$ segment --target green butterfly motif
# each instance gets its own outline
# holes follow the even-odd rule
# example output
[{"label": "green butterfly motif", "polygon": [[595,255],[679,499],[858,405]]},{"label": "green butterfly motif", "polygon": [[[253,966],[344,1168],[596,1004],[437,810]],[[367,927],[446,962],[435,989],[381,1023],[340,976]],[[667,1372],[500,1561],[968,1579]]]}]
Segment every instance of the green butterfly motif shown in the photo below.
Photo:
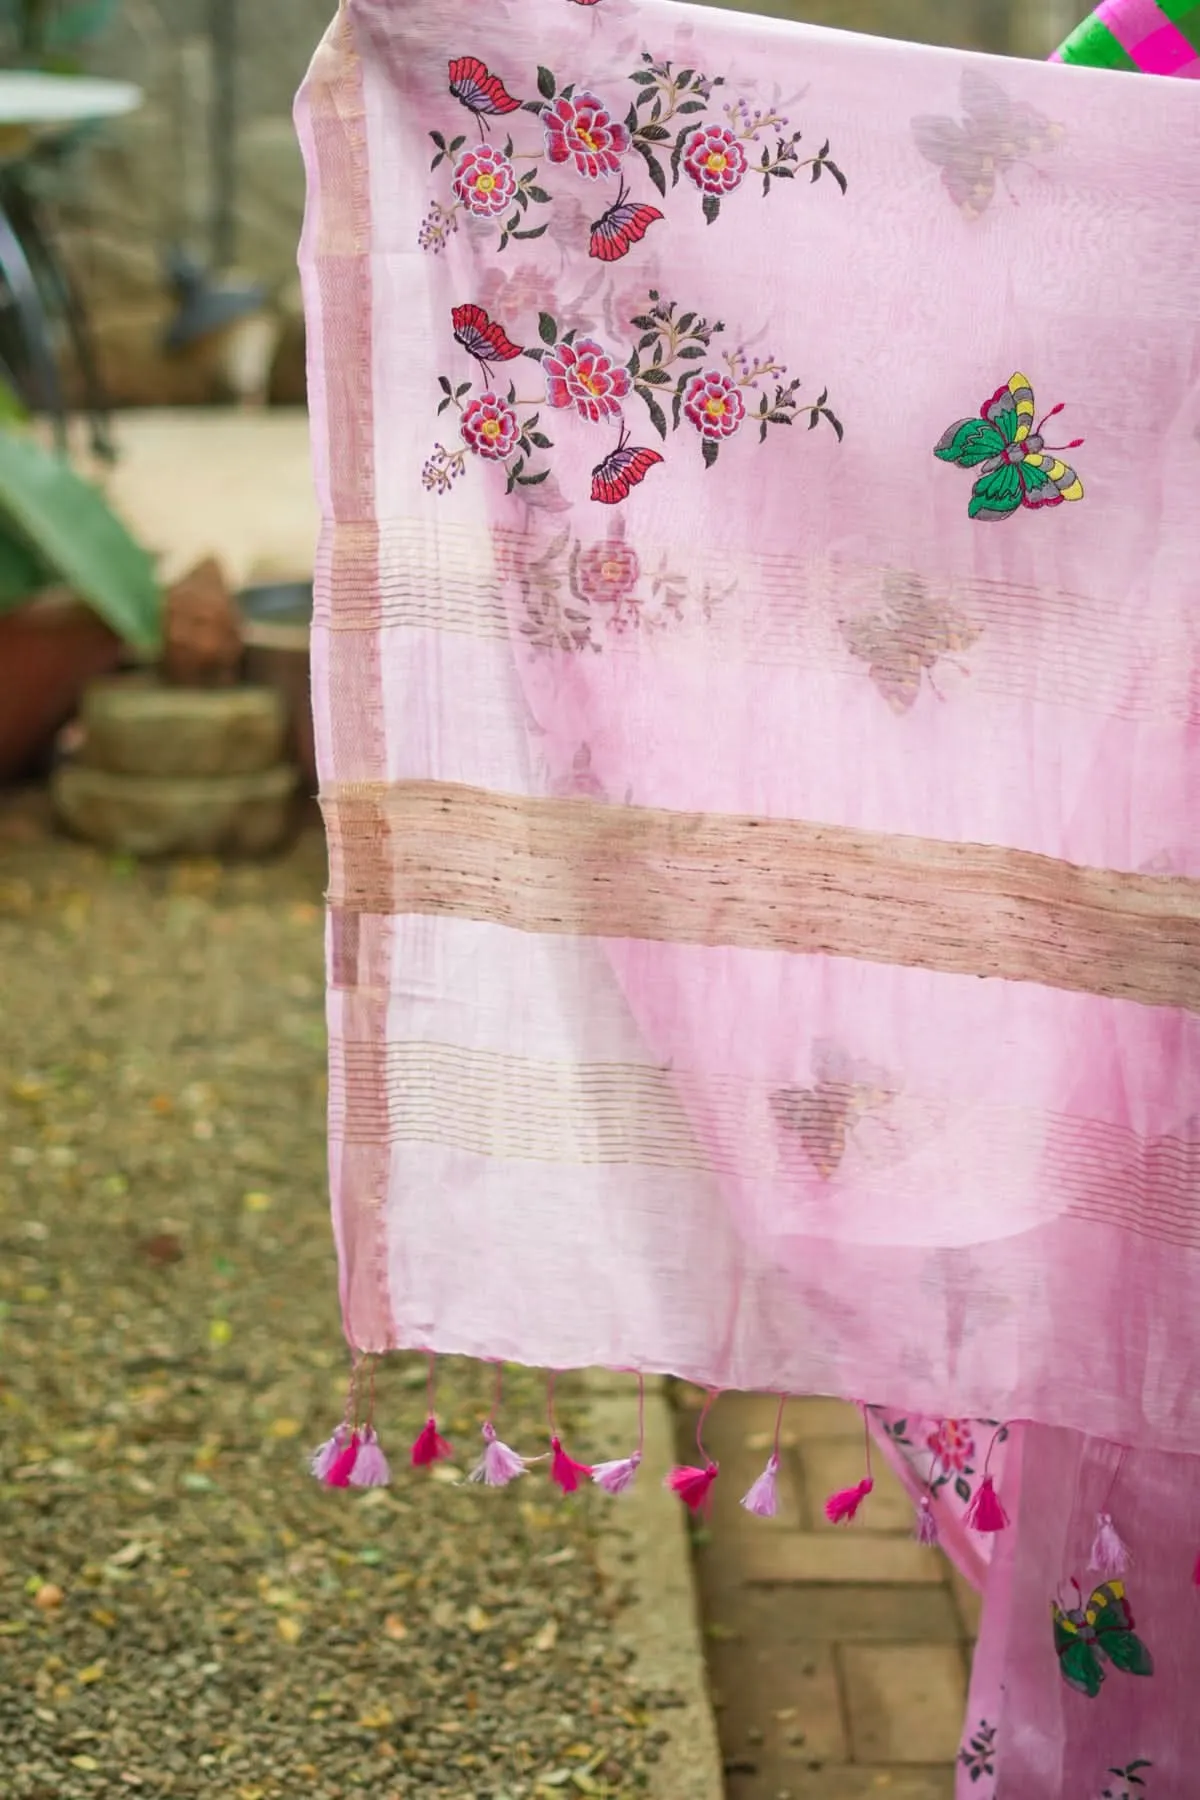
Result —
[{"label": "green butterfly motif", "polygon": [[[958,421],[945,432],[933,450],[938,459],[978,472],[967,511],[972,519],[996,520],[1008,517],[1023,507],[1034,510],[1082,499],[1085,491],[1075,471],[1059,459],[1056,449],[1045,445],[1042,430],[1045,419],[1034,425],[1036,411],[1032,387],[1025,376],[1017,372],[982,405],[978,417]],[[1046,420],[1064,409],[1060,403],[1046,415]],[[1082,438],[1062,448],[1074,450],[1082,444]]]},{"label": "green butterfly motif", "polygon": [[1118,1670],[1140,1676],[1152,1676],[1154,1667],[1152,1655],[1134,1631],[1134,1619],[1121,1581],[1107,1581],[1095,1590],[1087,1602],[1067,1611],[1056,1601],[1052,1602],[1054,1644],[1062,1675],[1067,1684],[1092,1699],[1098,1695],[1105,1676],[1102,1657]]}]

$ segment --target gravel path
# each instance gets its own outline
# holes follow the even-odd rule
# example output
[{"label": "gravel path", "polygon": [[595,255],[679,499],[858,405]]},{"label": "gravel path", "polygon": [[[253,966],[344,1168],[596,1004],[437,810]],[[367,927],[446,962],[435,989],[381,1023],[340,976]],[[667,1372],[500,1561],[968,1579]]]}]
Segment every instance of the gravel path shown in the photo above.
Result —
[{"label": "gravel path", "polygon": [[[558,1504],[541,1473],[499,1495],[404,1476],[392,1491],[349,1495],[323,1491],[304,1473],[304,1455],[340,1415],[345,1379],[326,1202],[320,840],[310,834],[285,861],[265,869],[133,868],[46,838],[0,807],[0,1792],[12,1800],[211,1795],[237,1800],[444,1795],[456,1800],[639,1794],[662,1751],[669,1700],[633,1689],[595,1557],[593,1498]],[[382,1372],[380,1412],[397,1462],[421,1420],[423,1369],[402,1362]],[[450,1433],[471,1460],[490,1382],[479,1370],[446,1371],[439,1401]],[[504,1433],[529,1446],[544,1438],[541,1383],[510,1376]]]}]

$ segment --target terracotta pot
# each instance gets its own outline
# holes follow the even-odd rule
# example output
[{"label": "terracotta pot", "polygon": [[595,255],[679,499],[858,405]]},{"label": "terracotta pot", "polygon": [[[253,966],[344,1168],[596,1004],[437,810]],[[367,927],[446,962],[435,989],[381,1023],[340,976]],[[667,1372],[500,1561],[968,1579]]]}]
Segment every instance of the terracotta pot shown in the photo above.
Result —
[{"label": "terracotta pot", "polygon": [[121,641],[88,609],[64,593],[55,590],[0,618],[0,781],[9,780],[29,770],[51,747],[56,732],[71,717],[89,680],[115,669],[121,656]]}]

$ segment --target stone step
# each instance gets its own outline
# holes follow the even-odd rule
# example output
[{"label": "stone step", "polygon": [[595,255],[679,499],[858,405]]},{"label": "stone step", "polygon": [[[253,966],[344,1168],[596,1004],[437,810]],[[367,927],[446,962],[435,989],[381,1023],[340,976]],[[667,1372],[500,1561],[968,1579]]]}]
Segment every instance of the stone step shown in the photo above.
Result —
[{"label": "stone step", "polygon": [[58,816],[74,834],[113,852],[145,857],[172,855],[227,855],[262,856],[277,849],[289,833],[290,803],[297,784],[297,770],[285,763],[255,774],[193,779],[117,774],[78,763],[66,763],[52,777],[52,792]]},{"label": "stone step", "polygon": [[283,753],[286,719],[282,697],[269,687],[245,686],[211,690],[165,687],[151,677],[135,675],[94,683],[86,692],[81,713],[83,737],[79,760],[96,769],[124,775],[195,778],[225,777],[256,774],[276,768]]}]

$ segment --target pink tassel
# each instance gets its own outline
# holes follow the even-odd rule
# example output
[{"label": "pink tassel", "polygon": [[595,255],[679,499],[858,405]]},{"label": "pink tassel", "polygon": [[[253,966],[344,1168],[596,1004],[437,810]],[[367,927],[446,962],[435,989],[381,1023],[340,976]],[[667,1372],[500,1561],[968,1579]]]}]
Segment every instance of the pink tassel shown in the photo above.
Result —
[{"label": "pink tassel", "polygon": [[555,1436],[552,1440],[551,1478],[564,1494],[576,1493],[582,1483],[592,1477],[592,1467],[575,1461],[566,1453],[559,1438]]},{"label": "pink tassel", "polygon": [[1130,1559],[1128,1550],[1115,1527],[1112,1517],[1106,1511],[1097,1515],[1096,1530],[1088,1567],[1106,1579],[1121,1577],[1126,1573]]},{"label": "pink tassel", "polygon": [[867,1476],[854,1488],[833,1494],[825,1503],[825,1514],[830,1523],[836,1524],[843,1523],[849,1524],[854,1520],[862,1504],[873,1491],[874,1483],[871,1477]]},{"label": "pink tassel", "polygon": [[390,1467],[373,1428],[368,1426],[363,1432],[358,1452],[349,1476],[349,1485],[360,1488],[384,1487],[390,1485],[391,1479]]},{"label": "pink tassel", "polygon": [[966,1521],[970,1528],[982,1534],[994,1534],[1008,1527],[1009,1521],[997,1494],[991,1476],[985,1476],[968,1511]]},{"label": "pink tassel", "polygon": [[431,1415],[413,1444],[411,1452],[411,1462],[413,1467],[418,1468],[428,1467],[438,1462],[452,1458],[454,1453],[451,1445],[439,1435],[435,1418]]},{"label": "pink tassel", "polygon": [[1196,1587],[1200,1588],[1200,1556],[1198,1556],[1193,1572],[1193,1582]]},{"label": "pink tassel", "polygon": [[488,1420],[482,1428],[485,1448],[482,1458],[470,1475],[469,1480],[491,1487],[502,1487],[526,1473],[527,1469],[524,1459],[498,1439],[494,1426]]},{"label": "pink tassel", "polygon": [[672,1469],[666,1478],[665,1484],[670,1491],[677,1495],[692,1512],[698,1514],[706,1512],[711,1502],[711,1491],[719,1472],[719,1465],[710,1460],[705,1467],[683,1466]]},{"label": "pink tassel", "polygon": [[313,1454],[310,1460],[310,1471],[317,1480],[325,1482],[334,1463],[348,1442],[350,1435],[350,1427],[344,1423],[338,1426],[333,1433]]},{"label": "pink tassel", "polygon": [[777,1484],[780,1464],[778,1454],[772,1453],[763,1473],[758,1477],[740,1503],[747,1512],[760,1518],[775,1518],[778,1512],[778,1497]]},{"label": "pink tassel", "polygon": [[939,1532],[931,1498],[928,1494],[921,1496],[918,1510],[917,1541],[924,1547],[936,1547],[939,1543]]},{"label": "pink tassel", "polygon": [[358,1433],[353,1431],[343,1447],[330,1464],[324,1477],[325,1484],[331,1487],[344,1488],[349,1486],[351,1474],[357,1461],[362,1441]]},{"label": "pink tassel", "polygon": [[592,1478],[594,1483],[607,1493],[614,1496],[622,1494],[632,1485],[642,1461],[641,1453],[636,1453],[630,1458],[606,1462],[592,1468]]}]

